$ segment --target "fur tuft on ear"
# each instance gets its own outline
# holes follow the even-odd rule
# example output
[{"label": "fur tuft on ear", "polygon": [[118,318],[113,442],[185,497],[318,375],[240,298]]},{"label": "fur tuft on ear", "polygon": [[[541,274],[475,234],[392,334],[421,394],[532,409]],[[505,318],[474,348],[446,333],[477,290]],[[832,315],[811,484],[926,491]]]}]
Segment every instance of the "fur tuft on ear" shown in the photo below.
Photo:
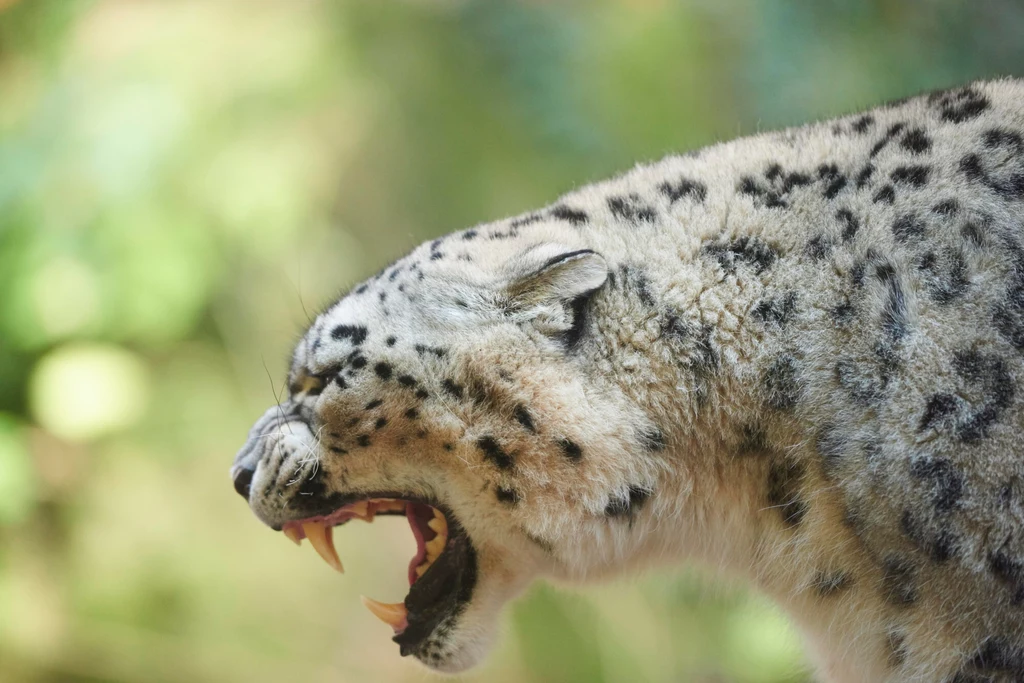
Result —
[{"label": "fur tuft on ear", "polygon": [[507,309],[510,314],[531,320],[538,329],[549,336],[558,337],[568,346],[574,345],[583,333],[585,308],[588,300],[607,280],[609,271],[606,261],[601,255],[589,249],[571,249],[561,245],[547,244],[527,250],[508,265],[508,284],[505,288]]}]

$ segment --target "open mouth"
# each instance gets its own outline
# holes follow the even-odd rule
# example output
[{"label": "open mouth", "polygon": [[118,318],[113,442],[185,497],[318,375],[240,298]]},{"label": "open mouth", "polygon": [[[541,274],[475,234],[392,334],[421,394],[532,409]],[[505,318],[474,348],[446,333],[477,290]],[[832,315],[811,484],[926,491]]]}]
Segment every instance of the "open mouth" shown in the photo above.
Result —
[{"label": "open mouth", "polygon": [[338,571],[344,571],[333,542],[333,528],[354,519],[370,522],[378,515],[404,515],[408,520],[418,549],[408,566],[409,592],[403,602],[390,604],[363,597],[363,602],[372,613],[392,628],[395,634],[393,640],[400,645],[402,655],[415,654],[442,621],[460,614],[470,599],[476,579],[476,561],[475,552],[466,532],[451,513],[438,505],[415,499],[383,496],[365,498],[345,505],[328,514],[284,523],[281,530],[290,539],[298,545],[305,537],[326,563]]}]

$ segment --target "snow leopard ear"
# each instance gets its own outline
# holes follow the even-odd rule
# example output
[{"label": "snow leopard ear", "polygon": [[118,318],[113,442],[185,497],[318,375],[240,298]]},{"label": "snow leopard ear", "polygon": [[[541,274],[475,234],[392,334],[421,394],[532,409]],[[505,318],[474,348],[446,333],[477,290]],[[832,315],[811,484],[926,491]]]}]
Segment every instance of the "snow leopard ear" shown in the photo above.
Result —
[{"label": "snow leopard ear", "polygon": [[544,334],[558,339],[568,347],[576,345],[585,330],[587,303],[595,292],[601,288],[608,278],[609,270],[604,257],[589,249],[573,249],[559,245],[548,244],[529,250],[509,263],[508,284],[505,289],[506,310],[509,314],[528,320]]}]

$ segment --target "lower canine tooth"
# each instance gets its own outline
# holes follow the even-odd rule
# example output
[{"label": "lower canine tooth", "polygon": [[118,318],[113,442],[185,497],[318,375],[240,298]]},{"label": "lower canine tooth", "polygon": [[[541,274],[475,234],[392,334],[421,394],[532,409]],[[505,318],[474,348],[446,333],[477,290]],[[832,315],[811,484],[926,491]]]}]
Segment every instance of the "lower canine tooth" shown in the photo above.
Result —
[{"label": "lower canine tooth", "polygon": [[407,611],[403,603],[386,604],[372,599],[365,596],[361,596],[362,601],[372,614],[382,621],[390,626],[397,632],[403,631],[407,625]]},{"label": "lower canine tooth", "polygon": [[285,536],[290,540],[297,545],[301,546],[302,535],[297,527],[291,526],[290,527],[286,527],[282,530]]},{"label": "lower canine tooth", "polygon": [[333,543],[333,527],[326,527],[323,523],[315,522],[307,522],[302,525],[303,531],[316,551],[326,563],[340,573],[344,573],[344,570]]}]

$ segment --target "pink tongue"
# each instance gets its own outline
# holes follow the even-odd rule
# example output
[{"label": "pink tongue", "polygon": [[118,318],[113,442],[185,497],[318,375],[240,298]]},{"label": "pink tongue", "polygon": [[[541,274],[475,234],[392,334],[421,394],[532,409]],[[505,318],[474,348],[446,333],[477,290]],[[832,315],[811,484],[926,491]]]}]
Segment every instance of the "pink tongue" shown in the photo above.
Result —
[{"label": "pink tongue", "polygon": [[429,505],[409,502],[406,506],[406,515],[417,544],[417,552],[410,562],[408,570],[409,585],[412,585],[418,578],[415,569],[426,559],[426,549],[425,544],[428,539],[427,534],[431,539],[437,534],[427,526],[427,522],[433,517],[433,512]]}]

